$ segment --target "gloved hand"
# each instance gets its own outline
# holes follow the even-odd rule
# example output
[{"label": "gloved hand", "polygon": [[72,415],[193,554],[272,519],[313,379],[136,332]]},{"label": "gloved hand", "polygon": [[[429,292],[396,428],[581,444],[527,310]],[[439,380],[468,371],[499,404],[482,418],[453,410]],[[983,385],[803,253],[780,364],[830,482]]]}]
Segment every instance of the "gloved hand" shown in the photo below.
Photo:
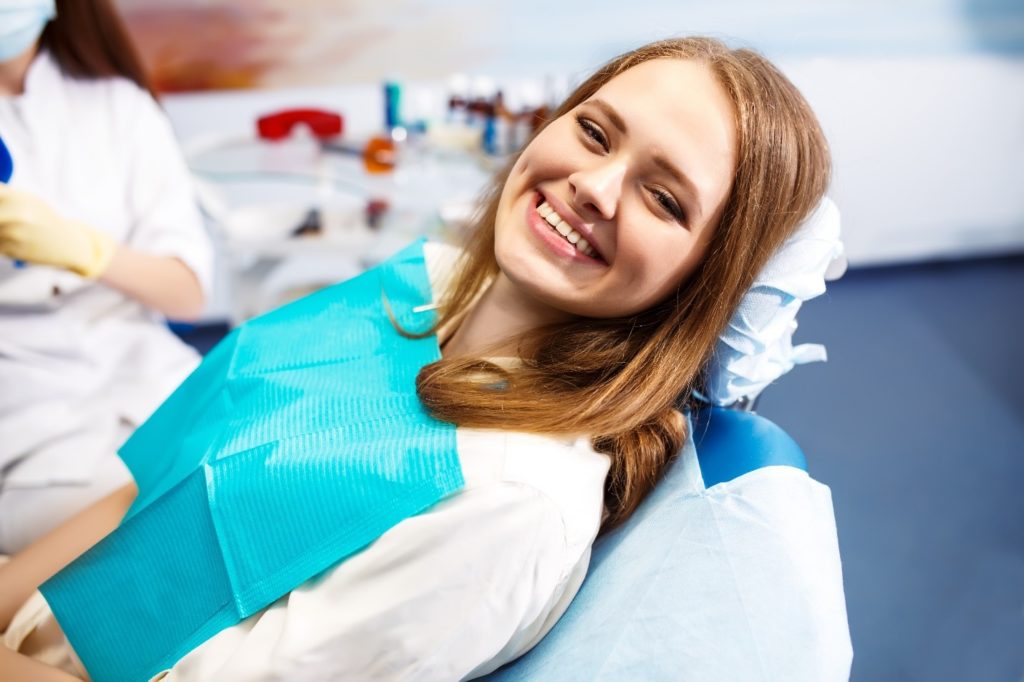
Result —
[{"label": "gloved hand", "polygon": [[65,268],[91,280],[99,277],[108,267],[117,247],[115,240],[109,235],[80,222],[66,219],[57,214],[45,201],[30,193],[0,183],[0,254],[16,260]]}]

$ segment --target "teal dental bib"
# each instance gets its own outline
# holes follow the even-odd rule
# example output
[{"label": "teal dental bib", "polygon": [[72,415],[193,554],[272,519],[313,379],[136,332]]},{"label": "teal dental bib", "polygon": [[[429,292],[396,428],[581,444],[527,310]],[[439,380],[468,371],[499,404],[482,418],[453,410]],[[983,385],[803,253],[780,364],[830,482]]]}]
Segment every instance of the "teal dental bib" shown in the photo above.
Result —
[{"label": "teal dental bib", "polygon": [[403,330],[424,330],[434,321],[434,313],[414,310],[433,298],[419,241],[376,268],[248,322],[233,331],[119,451],[139,486],[139,496],[119,528],[40,588],[68,638],[94,680],[145,680],[165,669],[213,635],[264,608],[299,585],[361,549],[401,521],[423,511],[463,486],[453,426],[430,418],[415,395],[415,379],[421,367],[440,358],[436,335],[414,340],[400,336],[388,316],[387,305]]}]

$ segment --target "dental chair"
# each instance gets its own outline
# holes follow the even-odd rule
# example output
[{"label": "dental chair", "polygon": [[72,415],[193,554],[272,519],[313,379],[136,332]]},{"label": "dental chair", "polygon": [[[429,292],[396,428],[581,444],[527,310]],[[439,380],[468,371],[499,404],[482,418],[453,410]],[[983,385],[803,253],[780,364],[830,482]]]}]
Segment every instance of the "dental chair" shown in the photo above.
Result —
[{"label": "dental chair", "polygon": [[[848,634],[845,630],[845,608],[835,602],[807,605],[825,610],[820,619],[827,633],[790,633],[781,636],[806,641],[808,636],[827,640],[820,651],[763,652],[762,619],[745,633],[744,612],[753,607],[743,603],[754,591],[735,575],[719,582],[687,579],[688,573],[702,575],[719,567],[724,573],[735,568],[729,555],[736,547],[716,547],[700,540],[706,533],[692,526],[709,520],[694,512],[693,500],[767,467],[785,467],[806,473],[806,457],[794,440],[773,422],[754,413],[712,406],[691,415],[692,438],[654,491],[627,522],[595,541],[588,576],[567,612],[543,640],[525,656],[484,678],[492,682],[555,680],[563,681],[646,680],[846,679],[849,669]],[[793,625],[791,616],[780,616],[778,626],[783,629]],[[704,491],[694,489],[693,472],[698,469]]]}]

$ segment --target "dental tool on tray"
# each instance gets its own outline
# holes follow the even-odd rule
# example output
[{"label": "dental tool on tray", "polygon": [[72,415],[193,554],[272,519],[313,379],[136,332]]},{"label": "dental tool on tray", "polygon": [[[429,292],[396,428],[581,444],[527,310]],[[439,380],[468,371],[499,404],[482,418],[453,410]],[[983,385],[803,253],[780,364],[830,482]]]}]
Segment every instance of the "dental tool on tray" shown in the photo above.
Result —
[{"label": "dental tool on tray", "polygon": [[[393,171],[396,161],[396,152],[393,140],[381,137],[372,137],[365,146],[360,147],[345,143],[340,140],[344,125],[343,117],[338,113],[316,109],[290,109],[262,116],[257,121],[257,131],[261,140],[275,141],[287,138],[296,125],[305,125],[320,144],[321,150],[361,157],[366,171],[372,175]],[[316,203],[308,212],[300,224],[293,229],[292,236],[316,235],[323,231],[323,216],[322,207],[331,191],[330,176],[326,159],[321,156],[316,162],[317,196]],[[371,226],[374,222],[370,204],[366,213]]]}]

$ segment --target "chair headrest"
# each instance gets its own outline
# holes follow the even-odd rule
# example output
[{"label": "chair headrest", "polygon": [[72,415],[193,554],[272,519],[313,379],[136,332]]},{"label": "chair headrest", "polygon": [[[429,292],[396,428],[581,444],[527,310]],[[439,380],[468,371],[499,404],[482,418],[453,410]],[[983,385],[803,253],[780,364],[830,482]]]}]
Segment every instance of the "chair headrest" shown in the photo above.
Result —
[{"label": "chair headrest", "polygon": [[846,270],[841,239],[839,209],[825,196],[812,213],[770,259],[741,300],[733,316],[717,342],[715,351],[706,370],[703,390],[695,394],[702,401],[716,405],[753,402],[764,388],[797,365],[826,359],[825,347],[815,344],[792,345],[792,337],[797,327],[796,315],[803,302],[824,293],[826,280],[837,279]]}]

